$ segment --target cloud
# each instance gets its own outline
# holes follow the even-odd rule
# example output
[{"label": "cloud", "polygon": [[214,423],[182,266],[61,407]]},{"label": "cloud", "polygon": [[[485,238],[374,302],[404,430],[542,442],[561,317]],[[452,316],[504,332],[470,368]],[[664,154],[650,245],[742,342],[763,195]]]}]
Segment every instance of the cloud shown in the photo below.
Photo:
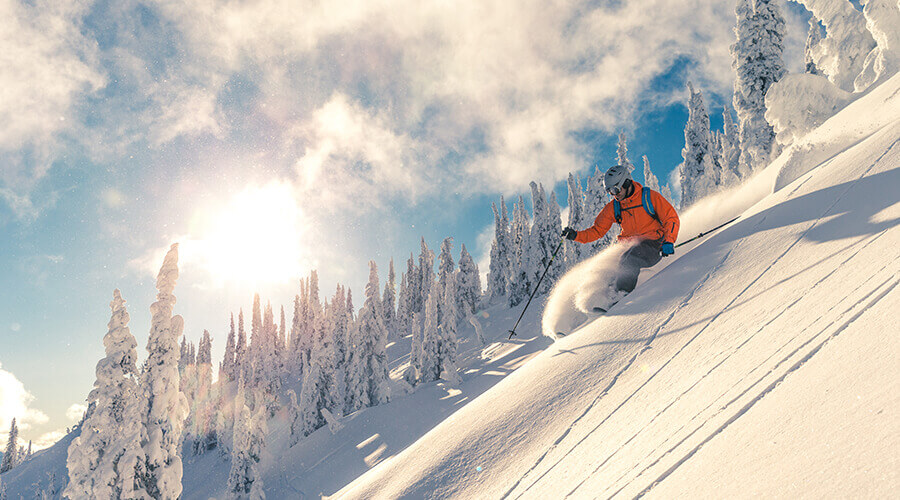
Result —
[{"label": "cloud", "polygon": [[68,420],[74,423],[80,421],[87,409],[87,405],[76,403],[70,406],[66,411],[66,416]]},{"label": "cloud", "polygon": [[[611,2],[514,2],[509,0],[452,2],[346,1],[312,7],[285,0],[258,0],[214,8],[207,4],[162,2],[155,4],[160,16],[176,26],[186,45],[185,67],[215,87],[235,74],[249,74],[259,89],[258,111],[285,125],[286,142],[301,144],[294,163],[304,181],[322,178],[323,169],[336,168],[330,182],[342,184],[346,191],[369,193],[368,184],[381,178],[390,187],[378,196],[393,196],[397,189],[410,189],[414,195],[448,189],[519,191],[531,180],[554,182],[584,165],[588,152],[574,137],[584,129],[608,131],[627,126],[657,98],[650,91],[654,81],[679,61],[689,61],[689,75],[700,87],[730,98],[732,75],[728,48],[733,40],[734,6],[726,2],[669,0]],[[343,134],[328,126],[338,122],[349,126]]]},{"label": "cloud", "polygon": [[12,373],[2,369],[0,364],[0,447],[5,445],[12,419],[15,418],[20,431],[28,429],[35,425],[45,424],[49,419],[42,411],[29,407],[35,398],[27,391],[22,383]]},{"label": "cloud", "polygon": [[34,452],[51,447],[61,439],[66,436],[66,432],[62,430],[58,430],[45,433],[32,442],[32,451]]},{"label": "cloud", "polygon": [[5,165],[0,171],[0,196],[20,218],[33,218],[38,210],[29,198],[30,191],[47,173],[60,147],[60,135],[76,125],[76,107],[85,96],[105,86],[105,78],[98,68],[96,47],[80,30],[80,20],[85,13],[87,3],[82,1],[68,2],[39,1],[26,3],[8,0],[1,0],[0,5],[0,43],[4,48],[4,60],[0,68],[0,86],[3,90],[3,98],[0,102],[0,160]]}]

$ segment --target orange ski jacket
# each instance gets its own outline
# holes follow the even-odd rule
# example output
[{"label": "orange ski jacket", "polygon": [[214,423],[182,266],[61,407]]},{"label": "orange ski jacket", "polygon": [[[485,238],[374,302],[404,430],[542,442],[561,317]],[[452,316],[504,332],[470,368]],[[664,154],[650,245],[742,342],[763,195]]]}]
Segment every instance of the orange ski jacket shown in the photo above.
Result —
[{"label": "orange ski jacket", "polygon": [[[674,208],[662,195],[655,191],[651,191],[651,200],[660,222],[655,219],[642,207],[642,191],[644,187],[637,182],[632,181],[635,187],[634,192],[630,197],[621,202],[621,232],[617,239],[622,240],[633,238],[657,240],[674,243],[677,239],[680,223],[678,216]],[[614,201],[609,201],[596,218],[592,227],[579,231],[575,240],[581,243],[589,243],[603,237],[615,221]]]}]

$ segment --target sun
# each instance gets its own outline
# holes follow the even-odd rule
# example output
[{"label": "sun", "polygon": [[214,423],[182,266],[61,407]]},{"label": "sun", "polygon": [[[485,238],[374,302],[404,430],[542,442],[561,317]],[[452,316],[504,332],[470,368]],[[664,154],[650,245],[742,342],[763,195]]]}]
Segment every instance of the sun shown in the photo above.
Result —
[{"label": "sun", "polygon": [[304,246],[308,222],[289,184],[275,182],[262,186],[249,186],[221,205],[200,212],[193,220],[191,231],[196,236],[195,245],[198,258],[217,283],[235,282],[242,283],[283,283],[297,278],[303,272],[307,258],[307,250]]}]

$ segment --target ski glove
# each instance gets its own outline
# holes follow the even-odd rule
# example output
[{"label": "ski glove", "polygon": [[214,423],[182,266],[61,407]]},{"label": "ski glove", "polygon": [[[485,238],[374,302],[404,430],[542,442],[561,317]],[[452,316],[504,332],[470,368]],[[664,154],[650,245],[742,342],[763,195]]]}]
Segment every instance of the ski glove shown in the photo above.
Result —
[{"label": "ski glove", "polygon": [[577,236],[578,232],[572,228],[570,227],[566,227],[563,231],[562,236],[569,240],[575,240]]},{"label": "ski glove", "polygon": [[674,254],[675,250],[674,248],[674,244],[670,242],[664,242],[662,245],[661,249],[661,253],[663,257],[666,257]]}]

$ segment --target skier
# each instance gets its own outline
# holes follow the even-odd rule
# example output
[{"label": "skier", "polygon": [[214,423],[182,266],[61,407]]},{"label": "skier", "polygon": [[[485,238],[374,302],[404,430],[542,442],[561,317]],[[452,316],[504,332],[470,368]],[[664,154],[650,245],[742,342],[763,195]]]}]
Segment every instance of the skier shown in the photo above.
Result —
[{"label": "skier", "polygon": [[580,232],[568,226],[563,231],[563,237],[582,243],[590,243],[604,236],[614,222],[622,226],[618,240],[634,243],[622,256],[614,285],[615,297],[610,297],[610,303],[593,309],[598,312],[604,312],[626,294],[631,292],[636,286],[640,269],[653,266],[666,256],[673,255],[680,224],[678,216],[672,205],[663,196],[633,180],[627,167],[622,165],[610,167],[604,177],[606,191],[615,198],[604,206],[592,226]]}]

